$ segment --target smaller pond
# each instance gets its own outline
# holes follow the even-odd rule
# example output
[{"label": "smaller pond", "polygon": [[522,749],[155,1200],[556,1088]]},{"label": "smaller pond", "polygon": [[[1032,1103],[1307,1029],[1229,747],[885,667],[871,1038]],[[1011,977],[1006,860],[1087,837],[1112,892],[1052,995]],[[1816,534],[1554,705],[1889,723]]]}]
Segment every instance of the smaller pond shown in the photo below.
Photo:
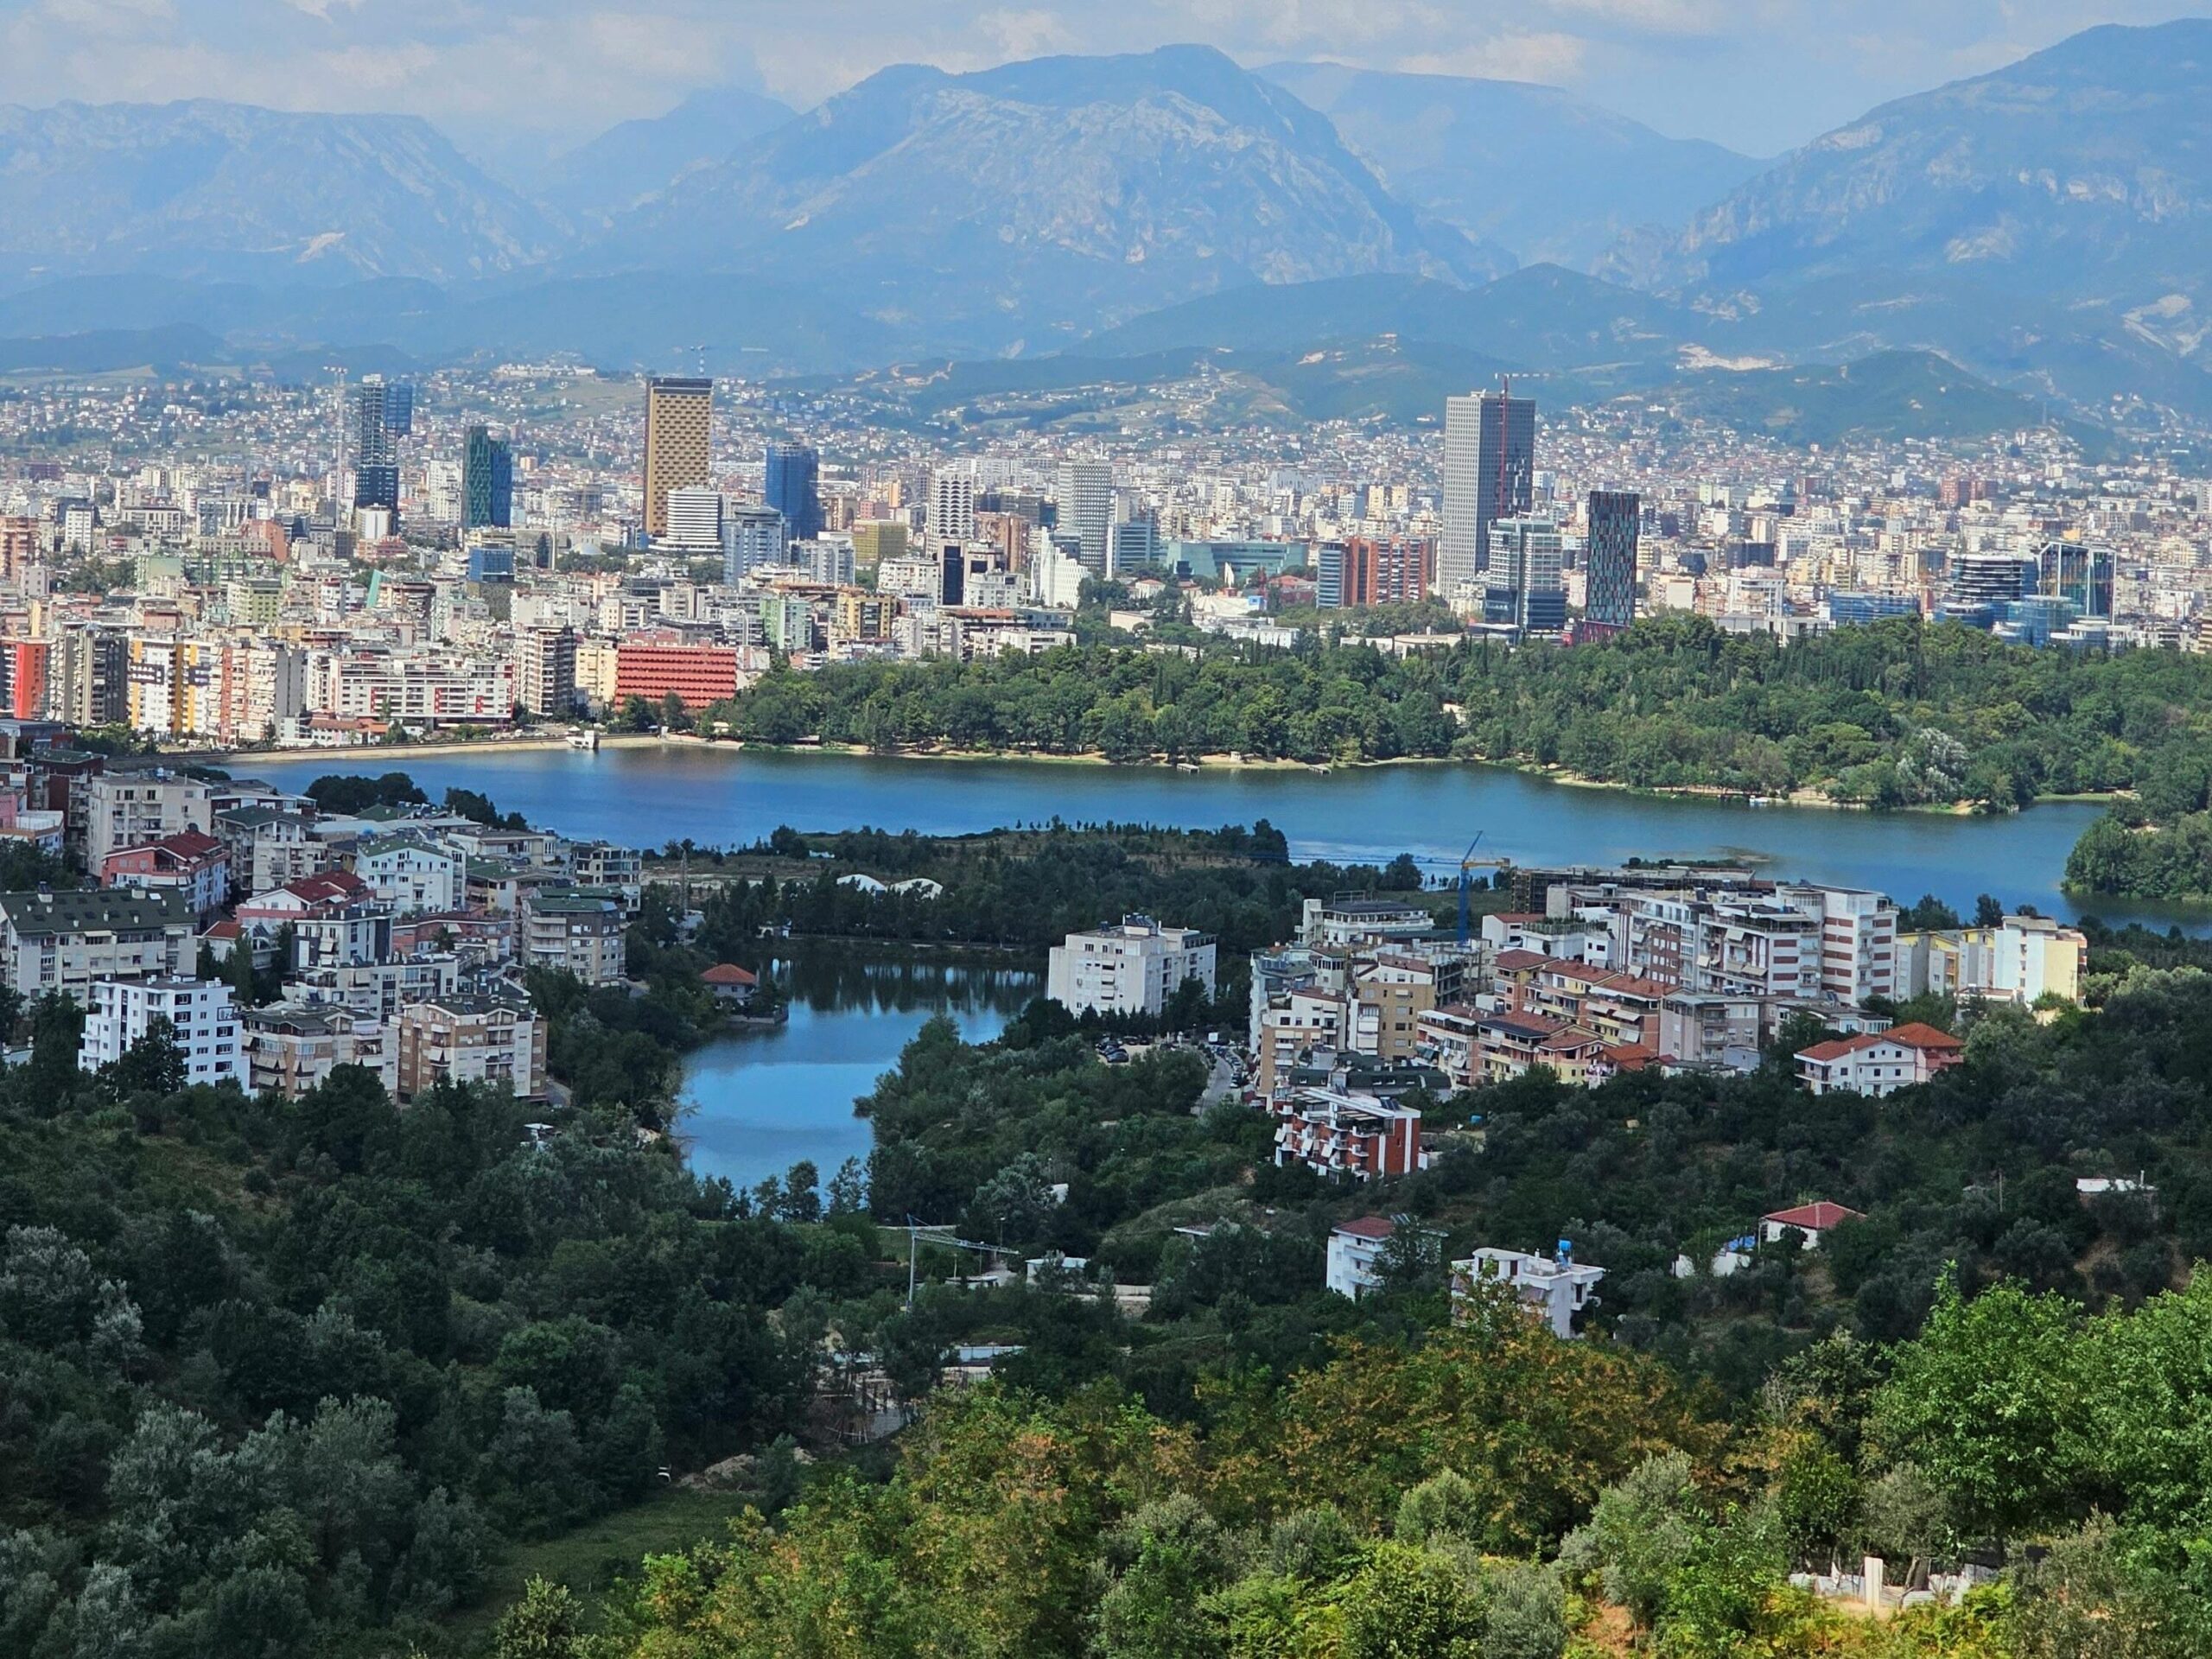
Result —
[{"label": "smaller pond", "polygon": [[863,960],[842,951],[802,953],[767,963],[768,976],[790,999],[790,1020],[778,1029],[732,1033],[689,1056],[679,1099],[685,1112],[680,1125],[692,1167],[702,1176],[726,1178],[742,1189],[785,1173],[798,1160],[812,1160],[824,1185],[847,1157],[866,1161],[872,1147],[872,1127],[853,1112],[854,1101],[869,1093],[924,1023],[939,1012],[950,1016],[969,1040],[988,1040],[1042,989],[1042,975],[1021,968],[953,965],[924,960]]}]

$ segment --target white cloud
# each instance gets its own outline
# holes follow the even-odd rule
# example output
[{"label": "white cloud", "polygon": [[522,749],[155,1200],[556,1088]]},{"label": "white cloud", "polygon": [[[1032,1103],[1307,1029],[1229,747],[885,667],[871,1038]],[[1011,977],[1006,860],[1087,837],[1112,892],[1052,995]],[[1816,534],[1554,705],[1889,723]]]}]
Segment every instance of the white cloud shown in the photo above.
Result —
[{"label": "white cloud", "polygon": [[1560,33],[1510,34],[1442,54],[1415,53],[1399,59],[1392,67],[1408,72],[1569,86],[1581,79],[1590,44],[1579,36]]}]

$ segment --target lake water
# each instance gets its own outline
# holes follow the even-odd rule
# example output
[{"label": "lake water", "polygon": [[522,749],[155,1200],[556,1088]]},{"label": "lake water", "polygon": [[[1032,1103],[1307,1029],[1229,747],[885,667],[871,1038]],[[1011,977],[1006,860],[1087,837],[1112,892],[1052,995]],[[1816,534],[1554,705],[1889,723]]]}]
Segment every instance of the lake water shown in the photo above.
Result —
[{"label": "lake water", "polygon": [[1569,786],[1509,770],[1457,764],[1305,770],[1210,768],[1202,772],[1033,762],[913,760],[673,744],[598,751],[512,751],[396,761],[365,753],[238,760],[235,770],[304,782],[324,772],[405,770],[435,798],[454,784],[486,792],[501,808],[569,835],[653,848],[685,838],[704,847],[753,843],[781,824],[820,831],[865,826],[944,835],[1047,822],[1137,822],[1192,829],[1268,819],[1287,836],[1296,857],[1378,862],[1408,851],[1440,875],[1452,871],[1478,830],[1482,854],[1525,862],[1618,863],[1632,857],[1755,857],[1777,874],[1881,890],[1908,904],[1928,892],[1964,910],[1983,892],[2052,914],[2207,925],[2212,918],[2096,899],[2077,906],[2057,887],[2072,843],[2102,809],[2092,804],[2055,803],[1998,819],[1770,807]]},{"label": "lake water", "polygon": [[785,1173],[795,1160],[813,1160],[824,1186],[846,1157],[867,1160],[872,1143],[871,1126],[854,1113],[854,1102],[872,1091],[880,1075],[893,1068],[904,1046],[933,1014],[946,1012],[970,1040],[988,1040],[1042,988],[1041,976],[1029,971],[904,960],[870,962],[803,954],[769,964],[774,981],[790,997],[790,1021],[780,1028],[730,1034],[688,1056],[680,1097],[690,1162],[701,1175],[726,1178],[742,1189]]}]

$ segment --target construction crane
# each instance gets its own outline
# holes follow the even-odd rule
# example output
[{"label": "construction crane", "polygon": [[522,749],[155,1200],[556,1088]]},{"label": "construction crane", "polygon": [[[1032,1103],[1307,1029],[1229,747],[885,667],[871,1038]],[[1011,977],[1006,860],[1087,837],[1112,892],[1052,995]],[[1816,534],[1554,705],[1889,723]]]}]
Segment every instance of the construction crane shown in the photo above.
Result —
[{"label": "construction crane", "polygon": [[1503,868],[1509,861],[1502,859],[1478,859],[1475,855],[1486,831],[1478,831],[1460,861],[1458,879],[1459,917],[1458,941],[1463,949],[1470,944],[1471,934],[1471,893],[1474,871],[1478,868]]}]

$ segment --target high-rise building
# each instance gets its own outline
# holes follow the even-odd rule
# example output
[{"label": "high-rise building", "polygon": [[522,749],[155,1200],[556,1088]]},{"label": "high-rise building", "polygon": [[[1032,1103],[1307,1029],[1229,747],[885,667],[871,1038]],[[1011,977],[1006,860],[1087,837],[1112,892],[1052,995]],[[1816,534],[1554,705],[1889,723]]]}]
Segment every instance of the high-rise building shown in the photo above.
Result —
[{"label": "high-rise building", "polygon": [[868,520],[855,524],[851,531],[857,563],[863,568],[874,568],[887,559],[904,559],[909,555],[909,526],[893,520]]},{"label": "high-rise building", "polygon": [[1432,545],[1423,539],[1352,537],[1323,544],[1316,550],[1316,605],[1319,608],[1364,607],[1389,603],[1417,603],[1428,596]]},{"label": "high-rise building", "polygon": [[1587,539],[1585,560],[1586,593],[1583,626],[1589,632],[1612,632],[1626,629],[1634,620],[1637,575],[1640,498],[1635,492],[1591,491],[1586,500]]},{"label": "high-rise building", "polygon": [[462,487],[464,530],[512,527],[512,451],[508,441],[493,437],[485,425],[471,424],[465,435]]},{"label": "high-rise building", "polygon": [[517,654],[517,700],[524,709],[533,715],[559,716],[572,712],[575,700],[577,638],[573,627],[564,626],[527,629],[518,635]]},{"label": "high-rise building", "polygon": [[414,386],[405,383],[391,383],[385,385],[383,419],[386,433],[393,437],[411,435],[414,400]]},{"label": "high-rise building", "polygon": [[725,506],[722,526],[725,581],[734,585],[756,569],[783,564],[787,554],[787,520],[782,512],[764,505],[729,504]]},{"label": "high-rise building", "polygon": [[1159,565],[1160,546],[1157,524],[1150,518],[1137,518],[1111,524],[1109,568],[1116,574],[1148,570]]},{"label": "high-rise building", "polygon": [[1997,606],[2024,598],[2036,592],[2041,578],[2041,563],[2036,556],[1998,552],[1962,552],[1953,555],[1948,563],[1949,589],[1944,613],[1987,627]]},{"label": "high-rise building", "polygon": [[2054,542],[2045,544],[2039,554],[2041,595],[2069,601],[2086,617],[2110,618],[2113,613],[2113,560],[2111,551],[2070,542]]},{"label": "high-rise building", "polygon": [[1447,399],[1443,484],[1443,531],[1437,560],[1436,585],[1447,600],[1486,567],[1493,523],[1527,513],[1533,508],[1535,410],[1533,399],[1514,398],[1503,392],[1483,392]]},{"label": "high-rise building", "polygon": [[[396,432],[391,422],[392,389],[378,377],[370,376],[353,389],[352,432],[355,479],[354,507],[384,510],[396,519],[399,503],[399,474]],[[411,392],[406,405],[411,424]]]},{"label": "high-rise building", "polygon": [[664,531],[656,538],[673,549],[698,553],[720,553],[723,549],[725,498],[718,492],[702,484],[671,489],[665,500]]},{"label": "high-rise building", "polygon": [[1062,462],[1058,469],[1055,495],[1058,511],[1056,528],[1060,535],[1075,538],[1078,561],[1093,577],[1109,580],[1115,573],[1112,560],[1114,486],[1112,467],[1105,461],[1071,460]]},{"label": "high-rise building", "polygon": [[73,623],[63,626],[50,664],[48,715],[79,727],[103,727],[124,723],[130,718],[129,643],[124,632],[91,624]]},{"label": "high-rise building", "polygon": [[11,582],[19,579],[26,567],[36,557],[39,549],[40,522],[31,517],[0,517],[0,578]]},{"label": "high-rise building", "polygon": [[705,378],[654,377],[647,380],[643,477],[644,494],[644,530],[655,538],[668,533],[667,505],[670,492],[689,486],[702,486],[709,483],[713,382]]},{"label": "high-rise building", "polygon": [[810,540],[820,536],[823,528],[823,512],[819,487],[819,458],[817,449],[802,442],[771,443],[766,448],[764,468],[764,501],[784,516],[791,541]]},{"label": "high-rise building", "polygon": [[1502,519],[1491,525],[1491,550],[1484,595],[1484,618],[1486,623],[1510,626],[1529,633],[1563,632],[1566,625],[1566,601],[1563,576],[1563,541],[1557,524],[1548,519],[1518,516]]},{"label": "high-rise building", "polygon": [[973,477],[964,474],[941,473],[932,475],[926,532],[933,547],[949,543],[964,543],[976,535],[976,494]]}]

